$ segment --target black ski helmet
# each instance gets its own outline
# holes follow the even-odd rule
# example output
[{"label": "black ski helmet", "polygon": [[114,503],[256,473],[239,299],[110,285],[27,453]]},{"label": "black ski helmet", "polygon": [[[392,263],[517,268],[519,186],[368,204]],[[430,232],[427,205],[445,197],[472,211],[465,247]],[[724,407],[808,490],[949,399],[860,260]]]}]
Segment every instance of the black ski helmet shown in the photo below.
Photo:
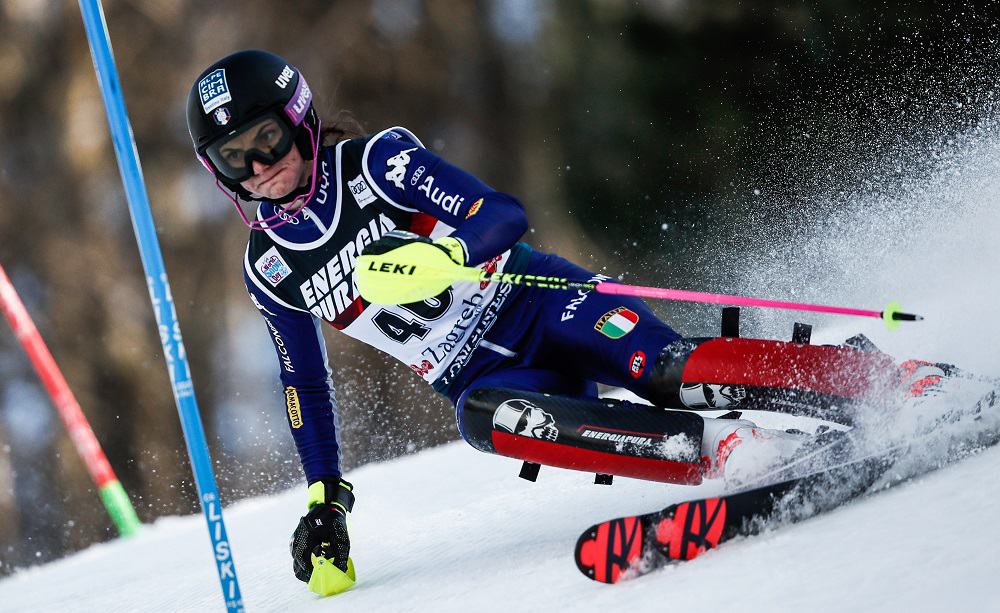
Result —
[{"label": "black ski helmet", "polygon": [[[300,71],[280,56],[261,50],[244,50],[227,56],[211,65],[198,76],[189,93],[187,103],[187,120],[189,132],[198,158],[213,174],[219,182],[240,196],[249,199],[251,195],[236,182],[222,174],[206,153],[207,147],[220,138],[236,133],[241,127],[265,114],[273,112],[287,123],[294,136],[294,142],[304,160],[312,160],[316,154],[314,142],[318,145],[319,120],[312,103],[312,93]],[[312,135],[302,127],[309,126]]]}]

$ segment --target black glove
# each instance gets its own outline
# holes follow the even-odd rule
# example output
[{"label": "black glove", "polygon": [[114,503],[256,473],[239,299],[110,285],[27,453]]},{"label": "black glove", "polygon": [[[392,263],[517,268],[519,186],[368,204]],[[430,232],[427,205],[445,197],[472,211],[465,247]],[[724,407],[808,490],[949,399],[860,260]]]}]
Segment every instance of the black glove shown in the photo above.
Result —
[{"label": "black glove", "polygon": [[353,487],[349,482],[342,480],[322,480],[309,485],[309,512],[301,518],[291,538],[290,549],[293,560],[293,570],[297,579],[308,583],[313,573],[312,554],[331,560],[335,567],[347,572],[350,543],[346,522],[346,514],[353,508],[354,500]]},{"label": "black glove", "polygon": [[466,255],[462,243],[456,238],[448,236],[432,240],[426,237],[405,230],[394,230],[387,233],[381,238],[366,246],[362,251],[362,255],[380,255],[412,243],[424,243],[444,251],[456,264],[465,265],[466,261]]}]

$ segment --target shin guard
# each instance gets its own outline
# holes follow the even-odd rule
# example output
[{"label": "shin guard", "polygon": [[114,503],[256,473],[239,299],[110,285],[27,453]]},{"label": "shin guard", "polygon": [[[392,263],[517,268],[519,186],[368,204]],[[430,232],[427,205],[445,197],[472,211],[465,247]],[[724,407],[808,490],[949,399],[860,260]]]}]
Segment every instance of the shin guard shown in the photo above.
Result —
[{"label": "shin guard", "polygon": [[731,338],[706,339],[683,339],[666,347],[656,361],[646,397],[660,406],[695,409],[756,409],[787,412],[843,421],[843,408],[861,400],[879,400],[898,383],[898,369],[888,355],[878,352],[867,352],[845,347],[811,345],[759,339]]},{"label": "shin guard", "polygon": [[496,388],[484,388],[471,391],[462,404],[462,431],[467,441],[479,450],[548,466],[679,484],[699,484],[705,471],[701,460],[702,418],[698,415],[620,401],[591,398],[573,398]]}]

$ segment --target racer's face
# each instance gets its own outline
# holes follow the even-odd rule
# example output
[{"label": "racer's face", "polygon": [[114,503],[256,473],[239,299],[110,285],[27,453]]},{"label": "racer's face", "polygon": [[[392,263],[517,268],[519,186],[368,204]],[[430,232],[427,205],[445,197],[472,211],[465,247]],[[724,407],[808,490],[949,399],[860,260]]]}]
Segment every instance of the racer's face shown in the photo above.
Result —
[{"label": "racer's face", "polygon": [[[242,187],[252,193],[267,199],[276,199],[284,197],[297,188],[305,186],[308,182],[310,167],[302,157],[297,147],[293,146],[286,155],[270,166],[258,160],[251,161],[253,176],[241,183]],[[298,201],[295,208],[302,205],[305,201]]]}]

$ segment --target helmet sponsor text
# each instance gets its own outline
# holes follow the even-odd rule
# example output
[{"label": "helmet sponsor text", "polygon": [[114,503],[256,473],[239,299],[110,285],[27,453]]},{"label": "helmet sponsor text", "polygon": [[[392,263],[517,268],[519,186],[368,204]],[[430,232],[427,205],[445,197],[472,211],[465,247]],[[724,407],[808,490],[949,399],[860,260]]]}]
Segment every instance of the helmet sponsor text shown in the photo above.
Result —
[{"label": "helmet sponsor text", "polygon": [[274,82],[277,86],[283,89],[287,87],[292,78],[294,77],[295,73],[293,69],[286,64]]},{"label": "helmet sponsor text", "polygon": [[206,115],[220,106],[232,100],[231,94],[229,90],[224,69],[216,69],[208,74],[199,81],[198,88],[201,104]]}]

